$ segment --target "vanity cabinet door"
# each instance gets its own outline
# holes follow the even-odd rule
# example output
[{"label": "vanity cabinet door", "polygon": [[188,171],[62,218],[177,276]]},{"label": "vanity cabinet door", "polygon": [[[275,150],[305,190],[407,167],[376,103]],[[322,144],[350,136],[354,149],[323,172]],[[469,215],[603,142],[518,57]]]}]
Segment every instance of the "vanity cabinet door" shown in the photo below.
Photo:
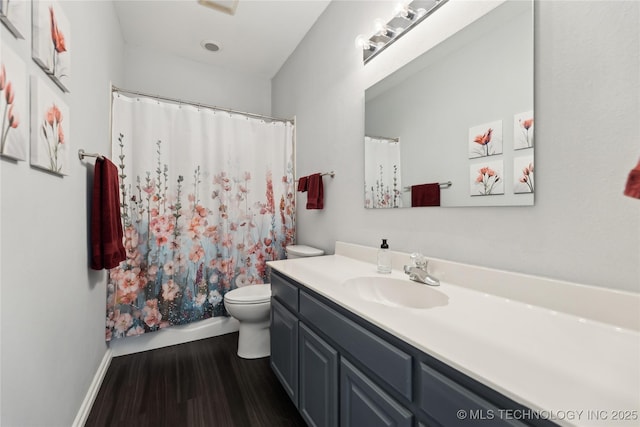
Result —
[{"label": "vanity cabinet door", "polygon": [[311,427],[338,427],[338,352],[322,339],[315,334],[301,322],[299,326],[300,359],[299,398],[299,409],[306,423]]},{"label": "vanity cabinet door", "polygon": [[275,374],[296,406],[298,408],[298,319],[282,305],[272,297],[271,304],[271,322],[270,331],[271,349],[270,364]]},{"label": "vanity cabinet door", "polygon": [[437,371],[421,362],[420,367],[420,407],[429,417],[437,421],[440,425],[453,427],[457,426],[464,427],[470,426],[523,427],[526,426],[518,420],[500,416],[504,413],[495,406],[481,397]]},{"label": "vanity cabinet door", "polygon": [[342,427],[389,427],[393,426],[402,427],[411,427],[413,423],[413,414],[398,403],[356,368],[342,357],[340,365],[340,422]]}]

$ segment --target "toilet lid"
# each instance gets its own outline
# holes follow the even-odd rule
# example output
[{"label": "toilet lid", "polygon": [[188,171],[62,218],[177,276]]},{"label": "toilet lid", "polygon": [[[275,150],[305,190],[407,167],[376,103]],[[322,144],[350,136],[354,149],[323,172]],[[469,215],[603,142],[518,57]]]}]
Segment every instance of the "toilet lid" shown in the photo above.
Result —
[{"label": "toilet lid", "polygon": [[315,248],[305,245],[290,245],[286,247],[286,253],[296,255],[302,257],[307,257],[320,256],[324,254],[323,250]]},{"label": "toilet lid", "polygon": [[270,284],[260,284],[258,285],[250,285],[239,288],[226,293],[224,297],[225,301],[247,304],[253,304],[262,303],[270,301],[271,293],[271,288]]}]

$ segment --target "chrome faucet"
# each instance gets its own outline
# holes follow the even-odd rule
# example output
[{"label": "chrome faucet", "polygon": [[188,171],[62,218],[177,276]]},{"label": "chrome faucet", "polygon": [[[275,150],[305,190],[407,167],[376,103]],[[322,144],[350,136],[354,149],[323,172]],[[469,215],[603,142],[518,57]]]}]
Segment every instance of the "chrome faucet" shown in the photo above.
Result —
[{"label": "chrome faucet", "polygon": [[410,257],[412,261],[413,265],[412,266],[406,265],[404,267],[404,272],[409,275],[410,280],[426,284],[432,286],[439,286],[440,284],[439,280],[431,276],[427,271],[427,266],[428,262],[426,258],[420,253],[413,253]]}]

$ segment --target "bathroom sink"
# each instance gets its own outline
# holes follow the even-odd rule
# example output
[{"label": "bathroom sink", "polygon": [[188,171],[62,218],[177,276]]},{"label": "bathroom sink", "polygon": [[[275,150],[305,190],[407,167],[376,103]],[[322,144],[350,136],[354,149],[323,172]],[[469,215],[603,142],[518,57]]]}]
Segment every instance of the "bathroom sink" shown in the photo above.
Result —
[{"label": "bathroom sink", "polygon": [[420,309],[425,309],[447,305],[449,297],[442,292],[427,285],[414,282],[409,280],[408,278],[404,280],[390,277],[368,276],[363,276],[347,280],[343,284],[347,291],[364,300],[381,304],[393,307],[400,307]]}]

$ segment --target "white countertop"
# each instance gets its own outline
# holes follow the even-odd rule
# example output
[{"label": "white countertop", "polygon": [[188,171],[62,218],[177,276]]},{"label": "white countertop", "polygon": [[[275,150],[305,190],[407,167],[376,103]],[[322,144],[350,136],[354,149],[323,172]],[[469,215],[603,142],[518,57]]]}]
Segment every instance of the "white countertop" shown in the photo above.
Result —
[{"label": "white countertop", "polygon": [[[342,282],[358,276],[382,276],[409,280],[407,275],[397,269],[386,275],[377,274],[374,264],[339,255],[268,262],[270,267],[286,275],[417,348],[531,409],[540,411],[541,415],[560,425],[575,426],[590,425],[613,426],[640,426],[640,335],[638,331],[588,319],[455,285],[442,280],[438,290],[449,297],[448,305],[424,309],[394,307],[364,300],[347,291]],[[631,419],[627,421],[614,420],[624,414],[625,410]]]}]

